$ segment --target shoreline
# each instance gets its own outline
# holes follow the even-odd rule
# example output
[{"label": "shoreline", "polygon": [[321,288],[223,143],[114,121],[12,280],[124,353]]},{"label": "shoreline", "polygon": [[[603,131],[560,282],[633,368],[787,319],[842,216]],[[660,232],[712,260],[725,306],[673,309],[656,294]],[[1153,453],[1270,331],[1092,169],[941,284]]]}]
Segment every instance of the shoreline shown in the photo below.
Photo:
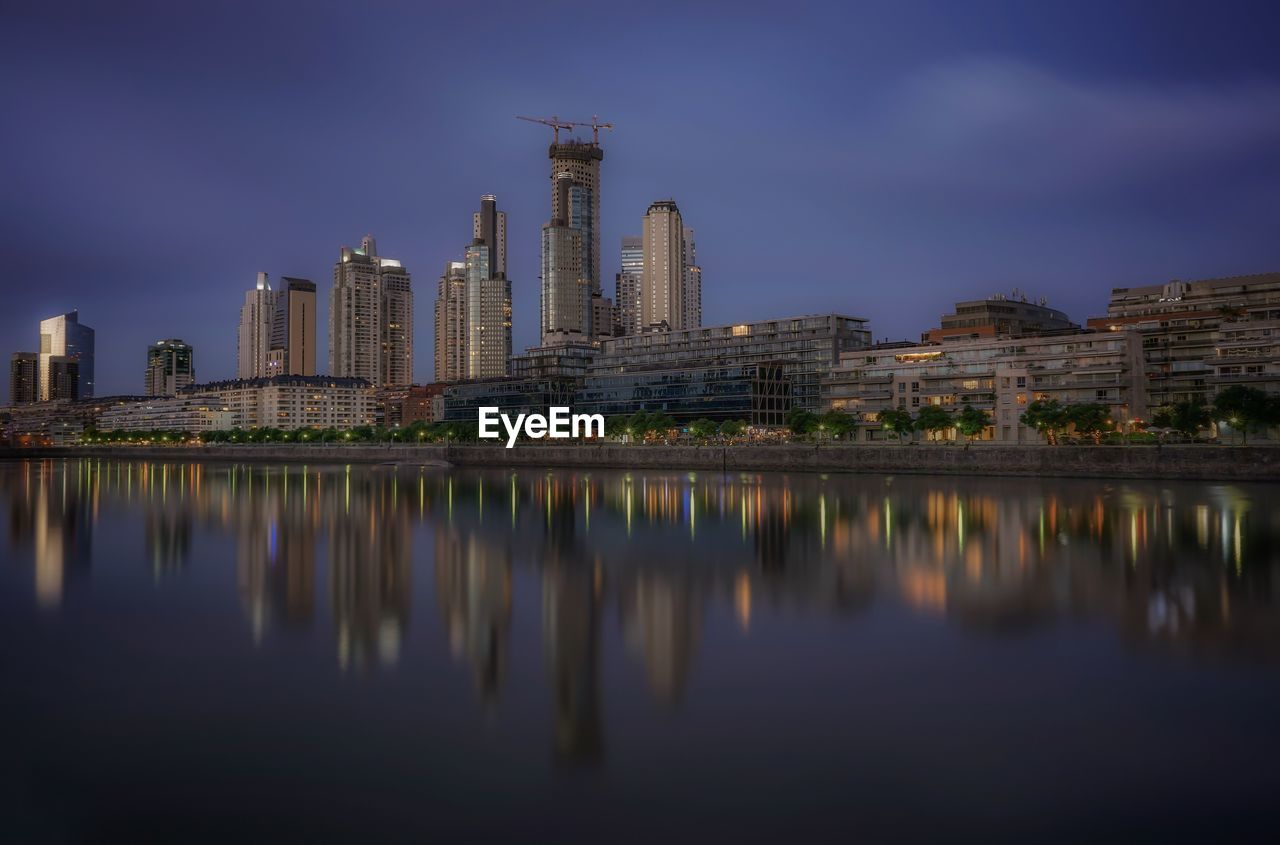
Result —
[{"label": "shoreline", "polygon": [[838,472],[881,474],[1039,476],[1046,477],[1224,481],[1280,481],[1280,446],[1177,445],[1171,446],[1011,446],[975,445],[970,448],[931,445],[777,444],[655,446],[605,443],[596,445],[522,445],[512,449],[489,445],[459,444],[396,445],[392,444],[321,445],[317,444],[262,444],[183,446],[101,446],[39,447],[0,450],[0,460],[71,458],[221,462],[332,463],[390,463],[437,467],[512,467],[811,472]]}]

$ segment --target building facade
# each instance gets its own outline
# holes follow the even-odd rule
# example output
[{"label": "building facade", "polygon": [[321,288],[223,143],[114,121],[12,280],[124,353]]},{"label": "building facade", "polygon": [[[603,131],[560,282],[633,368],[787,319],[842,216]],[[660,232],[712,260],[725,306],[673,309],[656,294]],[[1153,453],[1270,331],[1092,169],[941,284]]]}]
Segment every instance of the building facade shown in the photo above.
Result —
[{"label": "building facade", "polygon": [[[554,216],[542,229],[541,260],[542,278],[540,304],[540,333],[542,346],[589,342],[592,336],[591,285],[586,275],[584,243],[587,235],[582,229],[571,226],[566,218]],[[553,205],[553,215],[557,213],[554,209],[569,208],[575,189],[570,173],[561,173],[556,182],[558,200]],[[582,194],[580,186],[576,192]]]},{"label": "building facade", "polygon": [[467,378],[467,367],[468,313],[466,296],[467,286],[467,266],[465,261],[452,261],[447,263],[439,280],[434,310],[435,338],[434,374],[436,382],[455,382]]},{"label": "building facade", "polygon": [[682,367],[587,376],[577,395],[573,410],[580,413],[600,413],[607,417],[630,415],[639,412],[656,412],[668,414],[679,424],[703,418],[715,421],[740,420],[753,425],[783,426],[790,407],[790,381],[780,363],[746,363],[711,367]]},{"label": "building facade", "polygon": [[479,379],[504,377],[510,374],[512,343],[511,337],[512,321],[511,285],[506,276],[506,215],[497,209],[494,195],[484,195],[481,200],[481,209],[473,215],[473,232],[477,233],[465,253],[466,283],[466,379]]},{"label": "building facade", "polygon": [[546,414],[551,406],[572,406],[581,379],[569,377],[512,377],[471,382],[448,386],[444,392],[444,420],[450,422],[477,423],[479,407],[497,407],[499,411],[513,416],[520,413],[535,413]]},{"label": "building facade", "polygon": [[1224,326],[1280,319],[1280,272],[1185,282],[1176,280],[1166,284],[1112,289],[1107,316],[1089,319],[1088,327],[1103,330],[1136,329],[1141,335],[1147,386],[1147,403],[1151,408],[1183,401],[1211,402],[1216,390],[1218,348]]},{"label": "building facade", "polygon": [[641,294],[643,279],[644,259],[643,238],[639,236],[625,236],[621,239],[620,262],[621,271],[616,276],[615,304],[617,315],[617,322],[623,335],[640,334],[642,313]]},{"label": "building facade", "polygon": [[264,272],[258,272],[254,289],[246,291],[244,303],[241,308],[237,339],[237,377],[243,379],[256,378],[268,375],[268,355],[271,345],[271,335],[275,309],[275,294],[270,285],[268,275]]},{"label": "building facade", "polygon": [[[992,414],[992,427],[980,438],[1003,443],[1040,443],[1042,435],[1021,423],[1020,416],[1032,401],[1053,399],[1065,405],[1096,403],[1106,406],[1117,425],[1126,428],[1147,418],[1140,338],[1134,331],[1100,332],[1083,331],[1019,338],[980,338],[910,346],[897,344],[845,353],[823,382],[824,407],[854,415],[859,424],[858,439],[866,442],[893,438],[878,421],[879,412],[900,407],[915,414],[922,406],[935,405],[954,412],[966,405]],[[954,431],[943,436],[954,440]]]},{"label": "building facade", "polygon": [[1280,395],[1280,320],[1272,319],[1227,321],[1220,324],[1209,384],[1214,393],[1233,385],[1242,385],[1262,390],[1267,393]]},{"label": "building facade", "polygon": [[[561,220],[583,232],[580,262],[582,275],[587,279],[591,295],[600,295],[600,200],[601,194],[600,167],[603,157],[603,149],[595,142],[573,140],[563,143],[554,143],[549,147],[551,190],[551,220]],[[561,176],[567,174],[570,183],[578,188],[578,192],[562,193],[558,185]]]},{"label": "building facade", "polygon": [[177,338],[160,341],[148,347],[144,380],[144,393],[149,396],[173,396],[195,382],[194,358],[192,346]]},{"label": "building facade", "polygon": [[1065,313],[1048,307],[1044,300],[1037,303],[1028,301],[1020,292],[1015,291],[1009,296],[997,295],[987,299],[956,303],[954,313],[942,316],[940,327],[925,332],[921,339],[928,343],[942,343],[952,340],[1002,336],[1009,337],[1027,336],[1049,332],[1080,329],[1079,325],[1071,321]]},{"label": "building facade", "polygon": [[97,417],[96,428],[105,431],[149,431],[160,430],[196,433],[219,430],[231,430],[234,426],[234,417],[229,408],[223,406],[214,398],[201,395],[185,395],[116,404],[104,409]]},{"label": "building facade", "polygon": [[375,424],[375,401],[373,384],[364,379],[345,377],[317,376],[282,376],[215,382],[188,388],[187,394],[231,411],[232,427],[244,429],[257,428],[274,428],[288,430],[311,428],[330,428],[345,429]]},{"label": "building facade", "polygon": [[[92,328],[79,322],[77,310],[40,321],[39,380],[38,396],[40,401],[50,401],[56,398],[73,398],[86,399],[94,397],[94,360],[95,334]],[[74,358],[76,362],[77,377],[73,396],[64,395],[69,391],[65,384],[55,392],[52,370],[53,359],[59,357]]]},{"label": "building facade", "polygon": [[279,290],[275,292],[275,302],[267,362],[267,375],[316,375],[317,359],[317,322],[316,317],[317,291],[315,283],[310,280],[285,276],[281,278]]},{"label": "building facade", "polygon": [[15,352],[11,357],[9,405],[14,406],[31,404],[39,401],[39,354],[32,352]]},{"label": "building facade", "polygon": [[696,328],[702,326],[702,280],[701,269],[696,260],[696,246],[693,229],[686,227],[683,231],[683,242],[684,258],[682,295],[684,311],[683,328]]},{"label": "building facade", "polygon": [[75,400],[82,398],[79,394],[80,384],[80,369],[78,356],[56,355],[45,358],[46,370],[46,380],[41,384],[47,395],[44,401]]},{"label": "building facade", "polygon": [[679,209],[674,201],[666,200],[651,204],[643,220],[643,273],[641,289],[641,328],[651,330],[670,330],[677,331],[685,329],[685,279],[684,227]]},{"label": "building facade", "polygon": [[738,365],[752,363],[780,363],[789,382],[792,405],[813,411],[819,410],[821,403],[821,382],[845,353],[865,349],[870,345],[870,334],[863,319],[834,314],[826,314],[666,332],[651,332],[603,341],[587,375],[600,375],[666,368]]},{"label": "building facade", "polygon": [[378,256],[375,238],[366,234],[359,248],[343,247],[333,272],[333,286],[330,297],[329,352],[330,371],[337,377],[360,378],[382,387],[398,387],[412,385],[413,333],[413,300],[410,274],[397,260]]}]

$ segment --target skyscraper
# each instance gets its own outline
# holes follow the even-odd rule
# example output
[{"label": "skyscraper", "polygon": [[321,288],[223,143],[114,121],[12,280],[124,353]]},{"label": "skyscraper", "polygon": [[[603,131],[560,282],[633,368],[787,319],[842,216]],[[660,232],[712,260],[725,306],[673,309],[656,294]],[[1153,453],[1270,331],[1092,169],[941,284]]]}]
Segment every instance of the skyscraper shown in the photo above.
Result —
[{"label": "skyscraper", "polygon": [[179,390],[195,383],[195,378],[192,346],[179,339],[167,339],[148,346],[145,376],[145,393],[149,396],[175,396]]},{"label": "skyscraper", "polygon": [[258,272],[255,287],[247,292],[240,313],[238,336],[237,377],[244,380],[268,375],[267,359],[270,348],[271,330],[274,313],[275,296],[265,272]]},{"label": "skyscraper", "polygon": [[282,276],[280,288],[276,293],[267,363],[269,375],[316,375],[316,285],[311,280]]},{"label": "skyscraper", "polygon": [[[78,322],[78,311],[74,311],[49,318],[40,322],[39,381],[38,396],[40,401],[48,401],[55,398],[91,398],[94,394],[94,330]],[[76,382],[75,396],[55,396],[51,360],[56,357],[65,357],[75,359]],[[59,373],[64,382],[68,371],[65,365]],[[68,389],[64,383],[59,389],[64,395]]]},{"label": "skyscraper", "polygon": [[684,279],[685,258],[684,253],[684,228],[680,212],[674,200],[656,201],[650,205],[643,222],[643,243],[644,263],[641,293],[641,330],[680,330],[685,328]]},{"label": "skyscraper", "polygon": [[683,329],[699,328],[702,324],[701,281],[701,269],[696,260],[696,248],[693,229],[685,227],[683,231],[684,266],[683,271],[683,290],[684,322]]},{"label": "skyscraper", "polygon": [[14,406],[30,404],[37,402],[39,398],[39,353],[27,352],[14,352],[11,358],[10,379],[10,405]]},{"label": "skyscraper", "polygon": [[413,306],[409,272],[396,260],[378,256],[375,238],[366,234],[358,249],[342,246],[339,261],[334,265],[329,318],[329,362],[331,375],[363,378],[376,385],[387,387],[410,386],[412,380]]},{"label": "skyscraper", "polygon": [[453,382],[467,378],[467,357],[466,350],[468,333],[467,324],[468,315],[466,297],[467,279],[466,262],[452,261],[447,263],[439,281],[434,313],[435,321],[435,382]]},{"label": "skyscraper", "polygon": [[506,214],[496,210],[496,198],[491,194],[482,197],[480,211],[473,215],[473,242],[465,251],[467,330],[466,353],[466,377],[470,379],[501,377],[511,373],[511,288],[506,276]]},{"label": "skyscraper", "polygon": [[[551,163],[552,202],[551,219],[564,221],[564,225],[583,230],[581,273],[590,282],[590,295],[600,295],[600,166],[603,156],[603,149],[595,142],[572,140],[564,143],[553,143],[548,150]],[[579,192],[565,194],[559,187],[560,175],[568,173],[572,185],[579,187]]]},{"label": "skyscraper", "polygon": [[580,185],[575,185],[573,175],[566,171],[557,176],[552,218],[542,229],[541,342],[543,347],[573,343],[585,343],[591,340],[591,283],[584,264],[587,254],[583,246],[591,234],[578,227],[571,226],[568,219],[559,215],[568,212],[576,197],[580,200],[590,192]]},{"label": "skyscraper", "polygon": [[639,334],[641,327],[641,291],[644,263],[643,238],[638,236],[624,236],[621,240],[621,271],[616,278],[616,306],[623,335]]},{"label": "skyscraper", "polygon": [[47,377],[40,387],[47,391],[46,401],[51,401],[67,399],[73,400],[81,398],[79,381],[80,373],[79,360],[76,356],[66,355],[55,355],[47,357]]}]

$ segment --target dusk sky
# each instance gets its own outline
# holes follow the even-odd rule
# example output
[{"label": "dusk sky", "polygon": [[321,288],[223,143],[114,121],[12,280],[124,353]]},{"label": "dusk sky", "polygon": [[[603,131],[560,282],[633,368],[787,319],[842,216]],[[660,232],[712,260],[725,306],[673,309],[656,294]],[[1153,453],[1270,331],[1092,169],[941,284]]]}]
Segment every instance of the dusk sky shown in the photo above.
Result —
[{"label": "dusk sky", "polygon": [[38,320],[75,308],[97,332],[98,395],[142,392],[145,347],[159,338],[180,337],[194,344],[199,381],[234,376],[237,312],[258,271],[314,279],[320,290],[319,334],[327,335],[327,299],[338,249],[374,233],[382,254],[401,259],[413,274],[416,302],[416,382],[433,380],[433,302],[442,265],[461,258],[480,195],[493,192],[507,213],[517,352],[537,341],[540,228],[549,215],[548,129],[513,119],[518,114],[612,121],[601,172],[605,291],[612,297],[620,236],[637,233],[649,202],[673,197],[696,233],[706,325],[833,311],[870,318],[875,338],[917,338],[957,301],[1020,288],[1081,320],[1104,312],[1110,287],[1280,270],[1280,10],[1275,3],[785,3],[582,3],[327,4],[185,3],[7,4],[5,18],[2,218],[9,258],[0,328],[8,352],[38,348]]}]

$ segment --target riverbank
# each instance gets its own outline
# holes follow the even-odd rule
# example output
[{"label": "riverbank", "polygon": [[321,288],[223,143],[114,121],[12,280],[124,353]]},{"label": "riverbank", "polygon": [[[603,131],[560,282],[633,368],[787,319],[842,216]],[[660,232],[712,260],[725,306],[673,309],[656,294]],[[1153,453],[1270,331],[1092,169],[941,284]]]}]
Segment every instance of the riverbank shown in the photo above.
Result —
[{"label": "riverbank", "polygon": [[595,445],[523,445],[510,449],[489,445],[429,444],[420,446],[384,444],[334,445],[305,444],[213,445],[186,447],[88,446],[0,450],[0,459],[79,457],[132,460],[320,463],[400,463],[425,466],[543,467],[749,471],[799,471],[892,474],[1037,476],[1052,477],[1280,481],[1280,446],[1010,446],[980,445],[967,449],[956,446],[912,445],[779,444],[642,446],[604,443]]}]

